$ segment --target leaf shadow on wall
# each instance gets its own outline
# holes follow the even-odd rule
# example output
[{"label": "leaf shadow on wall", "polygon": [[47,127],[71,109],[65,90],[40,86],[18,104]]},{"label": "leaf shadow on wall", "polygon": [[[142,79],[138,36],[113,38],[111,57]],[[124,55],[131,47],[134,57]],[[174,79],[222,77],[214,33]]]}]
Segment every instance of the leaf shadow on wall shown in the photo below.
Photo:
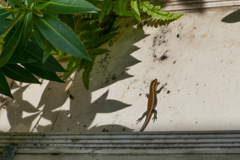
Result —
[{"label": "leaf shadow on wall", "polygon": [[227,23],[235,23],[240,22],[240,9],[237,10],[231,13],[224,17],[221,21]]},{"label": "leaf shadow on wall", "polygon": [[[49,82],[42,93],[40,101],[37,106],[33,106],[29,101],[23,99],[23,92],[33,92],[33,90],[28,89],[32,84],[22,87],[16,84],[12,87],[16,90],[13,94],[16,100],[10,100],[6,107],[7,111],[7,116],[11,126],[9,131],[14,132],[14,131],[29,132],[55,132],[74,133],[97,132],[95,133],[104,132],[132,132],[132,129],[119,124],[112,124],[115,122],[109,121],[109,125],[101,125],[101,121],[96,126],[91,126],[97,114],[104,114],[113,113],[131,106],[131,104],[127,104],[117,100],[107,98],[110,94],[109,90],[105,91],[101,96],[92,102],[91,93],[100,89],[111,85],[121,80],[133,77],[126,72],[128,67],[129,67],[141,62],[130,55],[140,48],[133,45],[133,44],[148,36],[144,32],[142,28],[134,29],[131,30],[127,35],[126,39],[122,38],[123,42],[119,42],[118,39],[114,39],[105,44],[109,46],[110,53],[97,57],[93,70],[91,74],[92,80],[90,83],[90,89],[86,90],[82,83],[81,73],[76,75],[72,86],[68,92],[75,98],[71,99],[68,93],[64,91],[68,83]],[[119,37],[125,32],[125,28],[131,27],[131,25],[137,23],[136,19],[126,24],[123,29],[118,32],[120,32]],[[124,48],[118,48],[119,44],[123,44]],[[24,113],[29,113],[28,116],[24,117]],[[41,85],[38,86],[40,89]]]}]

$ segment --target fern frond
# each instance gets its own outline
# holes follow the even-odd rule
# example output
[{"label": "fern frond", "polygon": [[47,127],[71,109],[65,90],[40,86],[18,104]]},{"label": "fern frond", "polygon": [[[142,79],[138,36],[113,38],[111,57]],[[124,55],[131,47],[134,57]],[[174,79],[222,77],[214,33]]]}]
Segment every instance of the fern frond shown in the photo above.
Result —
[{"label": "fern frond", "polygon": [[104,35],[100,36],[102,37],[90,39],[84,42],[83,41],[84,46],[88,49],[90,49],[98,47],[102,44],[106,42],[110,39],[113,38],[117,33],[118,35],[118,32],[115,32],[111,33]]},{"label": "fern frond", "polygon": [[141,22],[140,11],[139,13],[138,4],[138,0],[131,0],[131,9],[133,12],[134,17],[139,21]]},{"label": "fern frond", "polygon": [[93,68],[93,67],[95,60],[96,56],[90,55],[90,56],[92,60],[93,61],[84,60],[83,62],[83,66],[84,72],[82,74],[83,83],[86,89],[90,89],[89,88],[90,74]]},{"label": "fern frond", "polygon": [[[113,6],[113,12],[117,14],[120,14],[119,7],[120,9],[119,5],[119,1],[114,1],[112,2]],[[134,16],[132,12],[127,10],[123,10],[123,11],[122,15],[125,16]]]},{"label": "fern frond", "polygon": [[67,70],[70,72],[65,72],[63,76],[63,80],[64,80],[70,76],[77,68],[80,64],[82,59],[77,57],[71,56],[71,57],[67,65],[66,71]]},{"label": "fern frond", "polygon": [[180,17],[184,15],[182,14],[172,14],[168,12],[164,12],[161,10],[159,9],[162,7],[158,6],[155,6],[151,4],[147,1],[142,2],[140,1],[139,5],[140,9],[141,9],[145,12],[147,12],[147,14],[153,16],[151,17],[155,19],[158,18],[159,20],[163,20],[163,21],[167,20],[171,20],[180,18]]},{"label": "fern frond", "polygon": [[60,59],[67,55],[68,54],[60,50],[58,50],[58,57],[55,59]]},{"label": "fern frond", "polygon": [[79,14],[75,14],[74,17],[78,18],[82,18],[93,19],[98,19],[98,14],[96,13],[77,13]]},{"label": "fern frond", "polygon": [[[79,22],[79,27],[77,27],[76,32],[77,32],[79,37],[83,43],[88,52],[89,56],[93,59],[90,61],[76,57],[73,56],[69,57],[68,56],[69,60],[66,69],[70,72],[68,72],[63,75],[63,79],[65,79],[70,76],[73,72],[77,71],[78,72],[83,69],[82,78],[84,86],[88,89],[89,87],[90,78],[90,74],[93,68],[94,63],[96,56],[105,53],[109,51],[106,49],[102,49],[96,48],[106,42],[117,34],[118,34],[117,29],[119,28],[114,28],[113,26],[116,16],[109,16],[109,18],[107,22],[106,20],[106,25],[101,26],[98,21],[94,20],[89,20],[90,22],[81,23],[80,19]],[[107,10],[107,14],[110,13],[113,8],[113,5],[109,3]]]},{"label": "fern frond", "polygon": [[82,34],[79,35],[80,39],[80,40],[84,41],[85,40],[92,39],[92,37],[99,37],[100,36],[103,29],[99,29],[97,30],[87,31],[82,33]]},{"label": "fern frond", "polygon": [[85,31],[89,31],[98,29],[99,28],[98,23],[97,21],[93,21],[95,22],[86,23],[77,27],[77,32],[80,33]]}]

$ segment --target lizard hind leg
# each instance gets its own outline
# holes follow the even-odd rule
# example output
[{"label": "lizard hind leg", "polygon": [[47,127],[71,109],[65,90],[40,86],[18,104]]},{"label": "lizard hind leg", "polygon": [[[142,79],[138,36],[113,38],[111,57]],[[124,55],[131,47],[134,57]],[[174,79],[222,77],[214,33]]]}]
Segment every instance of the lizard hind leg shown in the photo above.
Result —
[{"label": "lizard hind leg", "polygon": [[141,117],[138,119],[136,124],[139,124],[137,123],[141,122],[142,119],[147,115],[147,111],[143,113],[142,117]]},{"label": "lizard hind leg", "polygon": [[152,112],[154,113],[153,122],[157,121],[157,110],[153,109]]}]

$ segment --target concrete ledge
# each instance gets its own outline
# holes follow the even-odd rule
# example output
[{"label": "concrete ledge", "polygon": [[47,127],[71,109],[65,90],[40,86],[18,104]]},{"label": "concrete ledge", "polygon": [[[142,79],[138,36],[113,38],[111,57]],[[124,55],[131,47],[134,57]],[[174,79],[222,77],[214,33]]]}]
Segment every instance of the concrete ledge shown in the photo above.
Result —
[{"label": "concrete ledge", "polygon": [[112,134],[65,134],[43,133],[0,133],[0,153],[3,153],[3,146],[11,145],[17,147],[16,155],[48,154],[53,155],[62,155],[71,154],[78,155],[82,154],[91,155],[109,155],[126,156],[133,155],[131,156],[160,155],[225,155],[240,155],[240,131],[208,131],[204,132],[160,132],[138,133]]}]

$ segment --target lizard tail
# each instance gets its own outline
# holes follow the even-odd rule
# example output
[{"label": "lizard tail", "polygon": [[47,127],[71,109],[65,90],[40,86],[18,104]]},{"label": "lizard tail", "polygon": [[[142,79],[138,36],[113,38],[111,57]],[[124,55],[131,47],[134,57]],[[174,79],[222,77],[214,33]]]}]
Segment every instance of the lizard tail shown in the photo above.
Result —
[{"label": "lizard tail", "polygon": [[152,116],[151,114],[148,119],[147,117],[142,127],[139,131],[139,132],[143,132],[148,124]]}]

